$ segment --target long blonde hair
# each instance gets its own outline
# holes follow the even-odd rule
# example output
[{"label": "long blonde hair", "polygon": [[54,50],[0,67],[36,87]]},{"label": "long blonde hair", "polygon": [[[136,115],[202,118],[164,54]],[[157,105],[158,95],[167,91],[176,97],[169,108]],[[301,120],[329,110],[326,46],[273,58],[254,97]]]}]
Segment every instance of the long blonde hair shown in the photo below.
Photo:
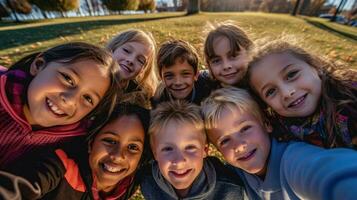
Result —
[{"label": "long blonde hair", "polygon": [[[150,99],[154,94],[158,84],[157,71],[156,73],[154,63],[156,56],[156,43],[151,33],[136,29],[129,29],[119,33],[105,46],[113,53],[117,48],[128,42],[138,42],[144,45],[149,47],[151,54],[149,55],[141,73],[135,77],[135,81],[141,91],[136,91],[131,94],[127,94],[122,97],[122,101],[126,101],[130,102],[135,101],[142,101],[144,97],[144,99]],[[122,80],[122,85],[128,86],[129,80]],[[142,104],[141,102],[137,104]]]}]

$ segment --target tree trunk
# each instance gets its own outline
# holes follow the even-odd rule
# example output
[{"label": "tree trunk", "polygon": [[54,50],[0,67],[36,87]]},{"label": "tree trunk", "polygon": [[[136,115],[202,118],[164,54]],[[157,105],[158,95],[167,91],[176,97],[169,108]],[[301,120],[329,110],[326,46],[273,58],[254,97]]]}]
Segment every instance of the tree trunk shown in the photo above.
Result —
[{"label": "tree trunk", "polygon": [[293,12],[291,14],[292,16],[296,16],[298,10],[301,0],[297,0],[294,7]]},{"label": "tree trunk", "polygon": [[330,21],[333,22],[335,22],[338,14],[339,14],[340,10],[342,10],[343,6],[345,5],[345,1],[348,1],[346,0],[341,0],[340,3],[336,9],[336,10],[333,16]]},{"label": "tree trunk", "polygon": [[187,11],[187,15],[190,15],[199,13],[200,9],[200,0],[189,0],[188,3]]},{"label": "tree trunk", "polygon": [[12,6],[10,2],[10,0],[6,0],[7,4],[11,11],[14,15],[15,19],[16,22],[20,22],[19,18],[18,17],[16,12]]},{"label": "tree trunk", "polygon": [[93,11],[92,6],[89,0],[84,1],[86,2],[88,8],[88,12],[90,16],[93,16]]}]

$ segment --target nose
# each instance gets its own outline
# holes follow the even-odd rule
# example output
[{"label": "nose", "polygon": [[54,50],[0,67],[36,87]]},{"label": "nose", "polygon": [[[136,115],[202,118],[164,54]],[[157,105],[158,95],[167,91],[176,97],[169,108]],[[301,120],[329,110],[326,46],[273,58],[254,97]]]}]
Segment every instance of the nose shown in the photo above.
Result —
[{"label": "nose", "polygon": [[182,81],[181,78],[182,77],[177,76],[179,77],[175,77],[174,80],[174,84],[176,85],[180,85]]},{"label": "nose", "polygon": [[281,88],[281,89],[284,99],[287,99],[293,97],[296,92],[295,88],[289,86],[285,86]]},{"label": "nose", "polygon": [[76,104],[78,100],[78,96],[79,96],[77,91],[73,90],[69,90],[71,91],[67,91],[60,94],[60,98],[63,104],[63,105],[68,106],[72,106],[76,105]]},{"label": "nose", "polygon": [[122,151],[118,145],[114,145],[116,146],[114,147],[110,150],[110,156],[111,160],[116,161],[120,160],[124,160],[125,159],[125,155],[124,151]]},{"label": "nose", "polygon": [[227,60],[223,60],[223,70],[230,70],[232,67],[231,63]]},{"label": "nose", "polygon": [[186,158],[184,156],[182,152],[175,152],[173,156],[172,154],[172,161],[171,161],[173,165],[178,165],[182,163],[186,162]]},{"label": "nose", "polygon": [[236,153],[245,152],[247,147],[247,143],[244,141],[237,141],[233,144],[235,145],[234,148],[234,152]]},{"label": "nose", "polygon": [[134,55],[131,55],[127,57],[126,61],[127,65],[131,65],[130,66],[134,65],[134,59],[135,59]]}]

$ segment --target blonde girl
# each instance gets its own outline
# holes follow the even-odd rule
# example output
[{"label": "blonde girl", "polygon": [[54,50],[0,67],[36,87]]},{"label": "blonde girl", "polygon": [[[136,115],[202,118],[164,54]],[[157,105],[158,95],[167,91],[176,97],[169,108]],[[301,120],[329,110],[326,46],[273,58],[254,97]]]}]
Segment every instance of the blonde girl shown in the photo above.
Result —
[{"label": "blonde girl", "polygon": [[121,103],[125,102],[129,102],[146,107],[150,107],[150,103],[149,99],[154,95],[156,88],[158,84],[158,80],[154,65],[154,60],[156,56],[156,46],[155,41],[151,33],[135,29],[129,29],[120,33],[116,36],[107,44],[107,48],[112,52],[114,59],[119,63],[119,73],[121,80],[121,84],[125,91],[124,95],[120,100]]}]

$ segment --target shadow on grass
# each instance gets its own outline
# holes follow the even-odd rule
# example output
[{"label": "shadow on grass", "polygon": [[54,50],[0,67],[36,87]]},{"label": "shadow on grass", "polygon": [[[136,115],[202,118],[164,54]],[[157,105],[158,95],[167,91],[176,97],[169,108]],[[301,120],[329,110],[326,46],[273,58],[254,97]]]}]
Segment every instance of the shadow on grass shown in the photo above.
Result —
[{"label": "shadow on grass", "polygon": [[304,20],[308,23],[316,27],[329,32],[338,36],[343,36],[344,38],[351,39],[355,41],[357,41],[357,35],[352,34],[344,31],[335,29],[332,27],[328,26],[323,23],[316,21],[310,20],[305,18]]},{"label": "shadow on grass", "polygon": [[172,18],[180,17],[184,17],[186,15],[176,15],[174,16],[150,17],[141,18],[121,19],[102,19],[85,21],[77,22],[69,22],[54,24],[45,25],[36,27],[28,27],[20,28],[12,30],[0,30],[0,50],[20,46],[37,42],[40,42],[62,37],[79,34],[83,31],[85,31],[103,28],[110,26],[117,25],[134,23],[147,21],[151,21]]}]

